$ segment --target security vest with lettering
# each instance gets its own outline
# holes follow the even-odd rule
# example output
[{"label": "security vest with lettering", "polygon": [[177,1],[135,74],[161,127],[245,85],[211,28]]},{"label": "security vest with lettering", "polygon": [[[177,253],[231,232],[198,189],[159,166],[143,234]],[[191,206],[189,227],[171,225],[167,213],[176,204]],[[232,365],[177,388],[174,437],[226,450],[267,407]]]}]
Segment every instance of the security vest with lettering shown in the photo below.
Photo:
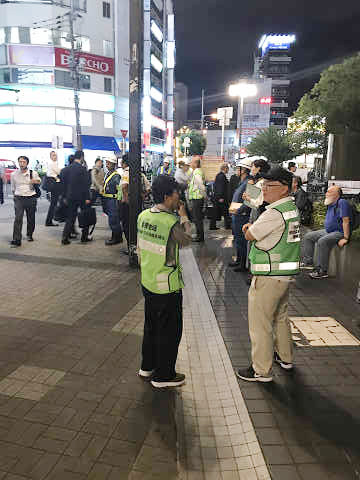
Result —
[{"label": "security vest with lettering", "polygon": [[203,171],[199,168],[198,168],[194,170],[193,175],[190,182],[189,189],[189,200],[201,199],[205,198],[203,193],[196,184],[195,181],[196,176],[200,176],[203,182],[204,182],[204,176]]},{"label": "security vest with lettering", "polygon": [[178,291],[184,287],[182,276],[182,269],[179,260],[179,245],[176,246],[176,266],[171,266],[166,264],[167,246],[172,229],[178,222],[177,217],[173,214],[165,212],[153,212],[149,209],[142,212],[138,218],[138,247],[140,256],[141,278],[142,285],[148,290],[157,294],[167,294]]},{"label": "security vest with lettering", "polygon": [[102,195],[107,198],[117,198],[118,194],[117,184],[113,185],[111,181],[111,179],[115,177],[117,174],[119,177],[119,174],[116,170],[113,172],[105,178],[104,185],[103,193]]},{"label": "security vest with lettering", "polygon": [[290,200],[273,208],[279,212],[282,216],[285,224],[285,228],[282,236],[278,243],[270,250],[266,251],[260,249],[257,245],[256,241],[252,242],[249,258],[251,263],[251,271],[252,275],[283,276],[295,275],[299,273],[300,261],[300,232],[299,213],[294,202]]}]

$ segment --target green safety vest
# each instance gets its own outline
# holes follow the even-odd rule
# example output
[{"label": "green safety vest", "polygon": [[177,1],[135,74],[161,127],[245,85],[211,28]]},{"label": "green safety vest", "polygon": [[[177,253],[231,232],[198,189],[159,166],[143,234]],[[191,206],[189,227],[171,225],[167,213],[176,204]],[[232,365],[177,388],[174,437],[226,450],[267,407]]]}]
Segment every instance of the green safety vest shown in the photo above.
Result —
[{"label": "green safety vest", "polygon": [[195,176],[201,176],[203,182],[205,178],[203,172],[200,168],[198,168],[194,170],[189,186],[189,200],[202,199],[204,198],[204,195],[200,190],[195,184]]},{"label": "green safety vest", "polygon": [[300,232],[299,213],[294,202],[290,200],[273,208],[281,213],[285,224],[285,228],[282,236],[278,243],[269,251],[262,250],[257,246],[257,242],[253,240],[249,256],[251,264],[251,273],[255,275],[282,276],[295,275],[299,273],[300,261]]},{"label": "green safety vest", "polygon": [[165,212],[153,212],[149,209],[142,212],[138,218],[138,246],[140,254],[141,280],[142,285],[148,290],[157,294],[166,294],[178,291],[184,287],[182,276],[182,269],[179,260],[179,245],[176,246],[176,266],[170,266],[166,265],[167,244],[173,227],[178,223],[177,217],[173,214]]},{"label": "green safety vest", "polygon": [[116,170],[113,172],[107,177],[104,183],[104,187],[102,196],[108,198],[117,198],[118,194],[114,194],[106,193],[106,188],[108,184],[112,177],[116,176],[114,175],[119,175],[117,171]]}]

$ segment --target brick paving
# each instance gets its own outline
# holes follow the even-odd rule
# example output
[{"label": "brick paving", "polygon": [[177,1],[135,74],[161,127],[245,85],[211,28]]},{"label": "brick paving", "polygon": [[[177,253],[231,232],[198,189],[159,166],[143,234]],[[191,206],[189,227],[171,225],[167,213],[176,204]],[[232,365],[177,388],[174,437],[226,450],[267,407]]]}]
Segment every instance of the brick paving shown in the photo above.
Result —
[{"label": "brick paving", "polygon": [[147,479],[170,480],[178,478],[175,412],[175,392],[155,390],[136,376],[139,366],[143,319],[143,305],[137,272],[128,268],[128,258],[120,254],[121,247],[104,247],[104,240],[109,235],[105,219],[99,212],[99,223],[92,244],[82,245],[76,241],[66,247],[60,246],[61,228],[47,228],[43,226],[48,203],[43,199],[39,203],[34,243],[24,242],[20,249],[9,249],[8,242],[11,238],[13,214],[12,203],[10,199],[0,209],[0,254],[1,276],[0,329],[0,480],[96,480]]},{"label": "brick paving", "polygon": [[[354,300],[355,292],[347,289],[335,279],[313,282],[303,274],[298,277],[292,291],[290,301],[290,314],[293,319],[293,332],[297,343],[295,353],[296,368],[293,373],[287,373],[274,366],[274,383],[263,385],[238,382],[271,476],[275,480],[321,480],[325,479],[354,480],[360,478],[360,370],[359,329],[360,307]],[[205,245],[193,248],[219,326],[234,369],[250,364],[250,346],[247,321],[247,293],[246,276],[232,271],[227,265],[232,255],[231,239],[224,230],[210,235]]]}]

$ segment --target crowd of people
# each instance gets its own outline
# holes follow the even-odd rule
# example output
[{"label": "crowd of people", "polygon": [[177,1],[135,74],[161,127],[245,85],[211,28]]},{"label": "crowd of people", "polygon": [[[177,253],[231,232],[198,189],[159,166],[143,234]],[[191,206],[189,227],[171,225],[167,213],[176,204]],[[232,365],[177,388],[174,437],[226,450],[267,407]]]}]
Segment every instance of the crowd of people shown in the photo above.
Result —
[{"label": "crowd of people", "polygon": [[[67,166],[60,170],[56,152],[52,150],[45,177],[42,181],[37,171],[29,169],[29,158],[21,155],[18,159],[19,168],[11,174],[11,189],[14,197],[15,217],[13,231],[13,238],[9,245],[13,248],[20,247],[22,242],[22,230],[24,214],[27,218],[27,229],[26,236],[28,241],[33,241],[37,204],[37,200],[41,195],[40,184],[42,189],[46,191],[50,202],[45,222],[45,227],[59,227],[58,221],[64,222],[61,244],[68,245],[79,236],[76,227],[77,218],[81,231],[80,242],[84,244],[91,242],[92,238],[89,234],[89,228],[96,223],[96,213],[93,206],[100,202],[103,212],[107,214],[111,237],[105,241],[105,245],[109,246],[122,243],[124,235],[128,246],[123,252],[128,254],[129,238],[129,212],[128,197],[129,171],[128,156],[124,155],[121,162],[122,174],[118,173],[118,158],[114,155],[106,159],[105,169],[103,160],[97,159],[93,168],[89,171],[82,151],[76,151],[74,155],[69,156]],[[147,179],[142,175],[142,192],[144,197],[150,190],[150,185]]]},{"label": "crowd of people", "polygon": [[[330,250],[337,245],[341,248],[350,241],[353,223],[353,212],[338,186],[331,186],[326,193],[325,203],[327,210],[324,229],[303,234],[302,226],[307,224],[311,203],[296,172],[296,165],[289,165],[288,170],[278,166],[271,168],[266,160],[246,158],[240,161],[233,176],[228,181],[229,165],[222,165],[208,194],[200,159],[193,158],[190,162],[181,159],[175,172],[167,160],[160,168],[151,186],[143,173],[141,179],[143,201],[151,188],[154,206],[142,211],[138,218],[138,253],[141,272],[141,282],[145,303],[145,319],[141,366],[139,376],[150,381],[155,388],[174,387],[184,384],[185,376],[175,370],[178,349],[182,333],[182,293],[183,283],[179,249],[193,242],[201,243],[205,240],[204,213],[208,195],[212,203],[209,230],[218,230],[217,221],[224,217],[224,229],[232,229],[236,257],[229,265],[236,272],[248,272],[249,292],[249,308],[248,312],[252,362],[248,368],[238,370],[237,375],[241,380],[267,382],[272,380],[272,367],[274,360],[285,370],[293,369],[291,330],[288,315],[289,288],[294,277],[302,269],[312,269],[311,279],[327,278]],[[63,210],[64,226],[61,243],[68,246],[77,235],[75,224],[77,217],[82,230],[80,243],[91,242],[89,228],[97,219],[87,222],[82,219],[98,200],[108,218],[111,237],[104,243],[109,246],[122,243],[124,234],[129,247],[129,164],[127,154],[122,157],[121,174],[117,171],[118,160],[115,156],[107,158],[105,168],[101,159],[97,160],[93,169],[88,172],[82,151],[77,151],[61,171],[58,167],[56,152],[51,152],[49,165],[42,187],[50,193],[50,203],[45,223],[45,227],[54,227],[57,214]],[[35,216],[41,181],[37,172],[29,169],[29,160],[25,155],[18,158],[19,169],[11,174],[11,186],[14,196],[15,215],[12,248],[21,246],[23,217],[27,214],[27,240],[32,241],[35,228]],[[303,236],[303,262],[300,262],[300,251]],[[191,222],[195,224],[196,236],[191,234]]]}]

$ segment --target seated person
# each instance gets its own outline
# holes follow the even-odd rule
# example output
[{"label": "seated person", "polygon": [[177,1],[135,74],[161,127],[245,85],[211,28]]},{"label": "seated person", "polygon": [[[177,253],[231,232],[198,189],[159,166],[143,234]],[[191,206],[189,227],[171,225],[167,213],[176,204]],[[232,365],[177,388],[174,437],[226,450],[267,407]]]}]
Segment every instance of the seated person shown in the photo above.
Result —
[{"label": "seated person", "polygon": [[[328,278],[328,266],[331,249],[337,244],[341,248],[349,242],[352,211],[350,204],[346,200],[341,198],[342,193],[341,188],[334,185],[329,188],[326,194],[325,203],[328,206],[325,221],[324,229],[310,232],[305,235],[304,240],[304,259],[303,268],[311,268],[315,265],[314,271],[309,276],[314,279]],[[315,244],[317,244],[317,258],[314,265],[314,254]]]}]

